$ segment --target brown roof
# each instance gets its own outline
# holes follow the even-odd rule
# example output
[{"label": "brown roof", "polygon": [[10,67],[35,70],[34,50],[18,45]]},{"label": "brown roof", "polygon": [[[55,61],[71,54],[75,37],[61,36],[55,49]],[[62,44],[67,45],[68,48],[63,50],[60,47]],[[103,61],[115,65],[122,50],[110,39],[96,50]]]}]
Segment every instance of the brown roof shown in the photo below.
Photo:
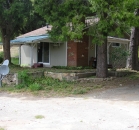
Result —
[{"label": "brown roof", "polygon": [[22,35],[18,36],[17,38],[25,37],[30,36],[35,36],[47,34],[48,31],[51,30],[52,26],[50,26],[47,28],[46,26],[35,30]]}]

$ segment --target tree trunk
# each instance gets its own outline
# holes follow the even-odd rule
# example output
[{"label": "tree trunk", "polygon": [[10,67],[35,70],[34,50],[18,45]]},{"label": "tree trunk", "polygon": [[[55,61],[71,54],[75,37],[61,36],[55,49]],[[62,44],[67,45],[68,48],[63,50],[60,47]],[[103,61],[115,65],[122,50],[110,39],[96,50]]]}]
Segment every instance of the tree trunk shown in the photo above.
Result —
[{"label": "tree trunk", "polygon": [[[138,62],[138,53],[139,39],[139,28],[137,27],[133,27],[131,31],[130,43],[129,48],[130,55],[127,60],[127,68],[131,68],[133,70],[138,70],[139,69]],[[135,14],[137,16],[139,16],[139,9],[136,9]]]},{"label": "tree trunk", "polygon": [[128,57],[127,64],[127,68],[131,68],[133,70],[138,70],[139,69],[138,62],[138,52],[139,38],[139,28],[133,27],[131,33],[130,43],[129,48],[130,56]]},{"label": "tree trunk", "polygon": [[4,60],[8,59],[9,61],[9,63],[11,63],[11,59],[10,48],[10,30],[3,28],[2,30],[1,28],[2,38],[3,46],[4,56]]},{"label": "tree trunk", "polygon": [[103,41],[105,42],[101,45],[98,45],[97,52],[97,65],[96,76],[99,78],[106,78],[108,73],[107,66],[107,38]]}]

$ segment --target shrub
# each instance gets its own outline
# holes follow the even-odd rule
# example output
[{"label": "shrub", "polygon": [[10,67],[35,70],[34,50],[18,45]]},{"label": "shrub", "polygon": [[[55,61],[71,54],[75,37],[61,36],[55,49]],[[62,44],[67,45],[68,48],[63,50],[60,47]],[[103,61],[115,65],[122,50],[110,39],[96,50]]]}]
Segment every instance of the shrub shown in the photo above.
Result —
[{"label": "shrub", "polygon": [[31,83],[31,79],[29,75],[26,70],[25,71],[21,71],[18,73],[18,77],[21,81],[21,84],[27,85],[27,86]]}]

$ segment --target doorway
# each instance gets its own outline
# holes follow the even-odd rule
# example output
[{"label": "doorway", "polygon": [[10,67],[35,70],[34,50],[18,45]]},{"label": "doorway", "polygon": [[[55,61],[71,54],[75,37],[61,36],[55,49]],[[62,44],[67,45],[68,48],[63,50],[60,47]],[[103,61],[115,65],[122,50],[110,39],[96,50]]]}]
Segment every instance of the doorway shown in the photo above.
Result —
[{"label": "doorway", "polygon": [[49,43],[43,42],[44,43],[40,43],[38,46],[38,62],[49,63],[50,63],[50,59],[49,56],[50,58],[49,51]]}]

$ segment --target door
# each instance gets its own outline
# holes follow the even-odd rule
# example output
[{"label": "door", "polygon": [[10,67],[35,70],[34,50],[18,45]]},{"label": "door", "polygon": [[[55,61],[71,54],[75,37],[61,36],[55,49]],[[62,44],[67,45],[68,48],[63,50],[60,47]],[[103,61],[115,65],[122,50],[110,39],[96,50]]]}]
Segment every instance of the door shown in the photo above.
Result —
[{"label": "door", "polygon": [[49,58],[50,60],[49,55],[49,43],[43,42],[45,43],[40,43],[38,46],[38,62],[49,63]]}]

